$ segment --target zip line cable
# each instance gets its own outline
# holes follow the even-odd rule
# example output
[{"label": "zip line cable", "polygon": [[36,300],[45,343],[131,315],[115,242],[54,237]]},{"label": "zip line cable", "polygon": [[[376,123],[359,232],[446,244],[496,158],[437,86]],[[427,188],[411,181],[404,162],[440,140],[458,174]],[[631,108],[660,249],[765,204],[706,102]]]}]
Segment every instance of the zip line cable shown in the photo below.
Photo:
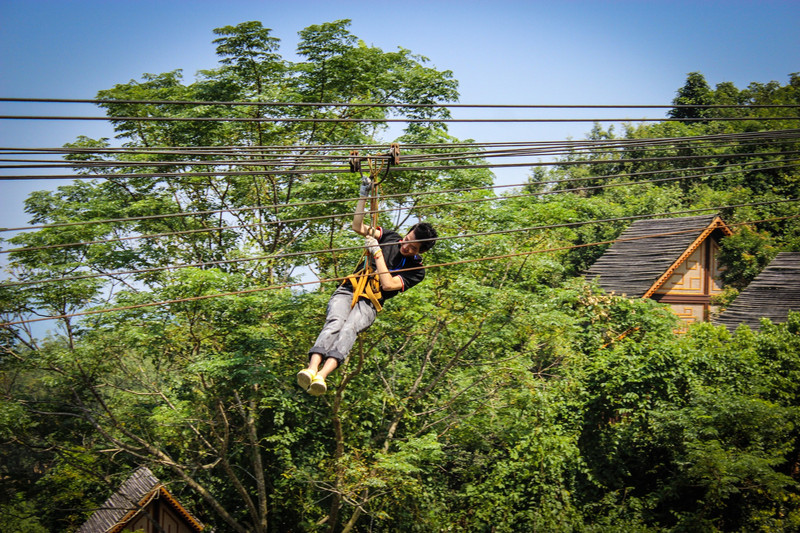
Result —
[{"label": "zip line cable", "polygon": [[[50,320],[71,318],[161,306],[205,300],[214,298],[239,296],[274,290],[278,290],[304,286],[312,284],[321,284],[331,282],[342,282],[350,276],[345,276],[311,281],[290,283],[265,287],[257,287],[235,291],[202,295],[154,302],[149,302],[112,308],[94,309],[72,313],[21,320],[0,323],[0,327],[7,328],[11,326]],[[431,265],[397,270],[396,272],[403,272],[421,269],[431,269],[464,264],[468,264],[527,256],[543,253],[549,253],[602,245],[689,233],[706,228],[702,227],[689,230],[684,230],[637,236],[628,238],[594,242],[547,249],[527,251],[479,258],[461,260]],[[733,226],[800,217],[799,215],[727,224]]]},{"label": "zip line cable", "polygon": [[[132,167],[273,167],[257,171],[80,174],[61,176],[0,176],[0,180],[27,179],[105,179],[144,178],[295,175],[332,174],[347,172],[348,155],[331,153],[347,146],[360,150],[370,145],[321,145],[317,146],[273,147],[275,153],[268,153],[263,146],[237,147],[145,148],[79,148],[69,149],[0,148],[0,155],[87,155],[91,157],[117,154],[228,157],[233,159],[157,161],[94,160],[67,162],[48,160],[0,160],[0,170],[22,169],[76,168],[84,171]],[[753,151],[741,154],[686,154],[673,156],[602,160],[574,160],[528,163],[450,165],[437,166],[430,163],[471,159],[487,160],[501,157],[612,156],[634,151],[648,153],[657,150],[721,149],[768,141],[779,145],[797,139],[800,129],[659,139],[610,139],[606,140],[527,143],[472,143],[415,145],[422,153],[403,155],[403,163],[421,165],[401,168],[393,167],[392,172],[412,172],[486,168],[591,165],[698,160],[713,158],[779,156],[796,155],[800,151],[772,152]],[[78,120],[192,122],[360,123],[541,122],[683,122],[800,120],[798,116],[764,117],[714,117],[641,119],[499,118],[320,118],[284,117],[92,117],[0,115],[0,120]],[[338,107],[439,108],[446,112],[447,108],[570,109],[652,109],[775,108],[800,109],[792,105],[748,105],[573,106],[434,104],[372,104],[158,101],[9,99],[0,97],[0,102],[54,102],[58,103],[269,106],[284,107]],[[632,186],[794,167],[794,163],[778,166],[736,170],[691,176],[675,176],[635,182],[616,183],[524,194],[403,207],[378,211],[382,213],[430,209],[452,205],[625,186]],[[300,252],[135,270],[1,284],[5,287],[99,277],[109,277],[199,266],[337,252],[364,248],[358,247]],[[3,326],[161,305],[342,280],[333,278],[181,299],[110,309],[103,309],[1,324]],[[739,207],[795,202],[797,198],[685,211],[503,230],[439,238],[454,239],[565,227]],[[64,247],[186,234],[305,222],[351,216],[347,213],[240,225],[202,228],[162,234],[142,235],[82,243],[52,245]],[[614,243],[608,241],[444,263],[426,267],[434,268]],[[111,223],[154,218],[230,213],[265,208],[253,207],[111,219]],[[573,181],[605,180],[614,176],[589,176],[548,182],[534,182],[515,186],[557,184]],[[696,168],[707,169],[793,161],[798,159],[770,160]],[[616,175],[616,177],[683,172],[690,169],[683,168]],[[29,227],[35,229],[102,223],[98,220]],[[799,215],[736,223],[729,226],[795,218]],[[414,197],[429,194],[443,194],[443,190],[389,196]],[[46,246],[0,251],[4,253],[50,249]],[[304,204],[337,203],[345,200],[321,200]],[[300,204],[275,204],[274,209],[295,207]],[[368,156],[375,161],[388,157],[376,154]],[[666,233],[623,240],[633,240],[671,234]],[[449,150],[443,153],[425,153],[424,150]],[[477,187],[471,190],[491,189],[495,187]],[[464,148],[461,152],[453,151],[454,146]]]},{"label": "zip line cable", "polygon": [[[600,180],[622,177],[629,177],[670,172],[696,170],[700,170],[766,163],[764,160],[759,162],[737,163],[707,167],[686,167],[678,169],[659,170],[591,177],[569,178],[559,180],[545,181],[524,184],[500,185],[410,193],[403,193],[384,195],[385,199],[401,197],[416,197],[426,195],[475,191],[507,187],[522,187],[530,185],[539,185],[560,184],[577,181],[585,181],[589,179]],[[359,198],[347,198],[344,199],[323,200],[241,208],[231,208],[185,213],[156,215],[95,221],[87,221],[18,228],[11,228],[16,230],[83,225],[121,221],[156,219],[180,215],[185,216],[196,214],[213,214],[259,210],[268,210],[273,211],[279,208],[292,208],[296,206],[347,203],[354,201]],[[741,171],[736,171],[684,176],[666,179],[687,179],[705,177],[713,177]],[[740,170],[752,172],[766,170],[772,170],[796,166],[795,164]],[[619,185],[636,185],[662,181],[664,179],[625,183]],[[233,229],[233,227],[204,228],[205,232],[220,229]],[[280,220],[272,223],[293,222],[302,221],[307,219],[297,219],[293,220]],[[581,189],[556,190],[550,193],[568,192]],[[448,204],[433,204],[419,207],[426,207],[430,208]],[[787,163],[798,160],[795,158],[779,160]],[[393,210],[385,210],[381,212],[390,212]],[[350,216],[348,214],[333,216]],[[487,198],[487,202],[495,198]],[[9,232],[11,229],[0,230]]]},{"label": "zip line cable", "polygon": [[[388,148],[388,144],[334,144],[273,145],[231,145],[209,146],[155,146],[91,147],[69,146],[42,148],[4,147],[0,150],[18,150],[22,152],[54,152],[77,153],[95,152],[100,153],[135,153],[158,154],[164,153],[179,155],[191,154],[206,155],[210,153],[218,153],[222,154],[273,151],[321,151],[362,149],[369,150],[384,150]],[[460,148],[519,147],[550,147],[557,146],[570,147],[578,145],[636,144],[669,143],[681,141],[698,141],[741,138],[748,139],[769,138],[789,134],[796,137],[799,129],[784,129],[671,137],[649,138],[629,138],[569,140],[545,141],[458,142],[438,143],[410,143],[400,144],[403,149],[426,149],[448,147]],[[374,157],[385,157],[378,154]]]},{"label": "zip line cable", "polygon": [[[293,257],[312,255],[321,255],[327,253],[349,252],[355,250],[363,250],[363,246],[351,246],[321,250],[317,250],[241,258],[199,262],[189,264],[173,265],[104,273],[96,273],[48,279],[1,283],[0,287],[14,287],[106,277],[112,278],[127,275],[160,272],[170,270],[257,261],[268,261]],[[544,225],[530,227],[491,231],[460,235],[438,237],[437,241],[500,235],[561,228],[576,227],[593,224],[626,221],[714,211],[744,207],[752,207],[793,202],[800,200],[800,198],[778,200],[702,208],[689,210],[630,216],[605,219]],[[795,216],[777,218],[779,219],[794,218]]]},{"label": "zip line cable", "polygon": [[66,116],[8,115],[0,115],[0,120],[88,121],[131,122],[221,122],[244,123],[330,123],[367,124],[400,123],[422,124],[439,123],[576,123],[589,122],[593,123],[664,122],[696,122],[779,121],[800,121],[800,116],[756,117],[723,117],[677,118],[673,117],[651,118],[646,117],[604,118],[466,118],[318,118],[292,117],[153,117],[121,116],[117,117],[99,116]]},{"label": "zip line cable", "polygon": [[[46,224],[8,228],[0,228],[0,232],[14,231],[15,232],[76,226],[85,226],[125,222],[131,222],[202,215],[210,215],[264,210],[273,211],[284,208],[292,208],[315,205],[325,205],[345,203],[351,203],[359,199],[355,197],[339,199],[318,200],[234,208],[229,208],[150,215]],[[601,180],[649,175],[680,171],[707,170],[765,163],[764,161],[721,165],[645,171],[598,176],[590,178],[567,178],[556,180],[542,181],[514,184],[498,184],[486,186],[391,194],[383,195],[383,199],[427,196],[431,195],[459,193],[508,188],[525,187],[532,185],[543,186],[568,183],[578,181],[584,181],[588,179]],[[795,166],[795,164],[701,174],[683,177],[687,179],[703,177],[715,177],[734,173],[773,170]],[[786,163],[797,161],[797,159],[782,159]],[[644,181],[636,184],[645,184],[650,182]],[[579,189],[568,189],[572,191]]]},{"label": "zip line cable", "polygon": [[[340,213],[342,214],[323,215],[293,219],[278,220],[245,224],[199,228],[154,234],[129,236],[70,243],[65,243],[0,250],[0,254],[26,252],[128,241],[185,235],[240,229],[264,227],[274,225],[352,217],[355,213]],[[634,182],[627,182],[556,190],[505,196],[462,200],[430,204],[397,207],[378,211],[383,214],[406,211],[430,209],[456,205],[541,196],[599,189],[611,187],[632,186],[705,177],[715,177],[721,175],[742,172],[735,171],[687,176],[679,176]],[[766,170],[795,165],[782,165],[778,167],[767,167],[753,170]],[[596,178],[575,178],[574,181],[585,181],[589,179],[604,179],[605,177]],[[548,183],[562,183],[562,180]]]},{"label": "zip line cable", "polygon": [[[81,169],[156,166],[257,166],[268,165],[276,167],[299,165],[303,163],[311,167],[325,165],[317,162],[339,162],[351,156],[327,154],[320,155],[306,154],[262,154],[259,159],[197,160],[177,160],[153,161],[131,160],[108,160],[66,161],[18,159],[0,159],[0,169],[77,168]],[[741,147],[750,143],[763,142],[764,138],[739,138],[728,136],[719,138],[727,144],[699,144],[699,146],[678,146],[679,141],[671,139],[667,142],[648,142],[577,145],[569,147],[530,148],[483,151],[417,154],[404,155],[403,162],[410,163],[475,158],[537,156],[576,155],[585,152],[595,155],[606,153],[618,153],[619,149],[649,151],[671,147],[676,149]],[[800,133],[789,136],[770,136],[770,140],[780,139],[787,143],[793,139],[800,138]],[[379,155],[372,159],[387,159],[388,156]]]},{"label": "zip line cable", "polygon": [[[627,158],[602,160],[552,161],[543,161],[512,163],[477,163],[466,165],[452,165],[393,167],[392,172],[440,171],[485,168],[498,168],[583,165],[581,164],[599,165],[629,163],[662,162],[691,159],[702,159],[748,157],[753,157],[796,154],[800,151],[785,151],[783,152],[764,152],[682,155],[659,157]],[[102,174],[54,175],[0,175],[0,180],[67,179],[156,178],[175,178],[187,176],[194,177],[245,176],[335,174],[352,173],[348,165],[342,165],[325,169],[301,169],[237,171],[231,170],[176,172],[155,172]]]},{"label": "zip line cable", "polygon": [[[14,231],[14,232],[65,227],[140,221],[193,216],[256,211],[274,211],[284,208],[292,208],[316,205],[325,205],[356,202],[358,197],[340,199],[318,200],[234,208],[229,208],[150,215],[47,224],[9,228],[0,228],[0,232]],[[561,184],[579,181],[624,178],[681,171],[707,170],[761,164],[767,161],[757,161],[720,165],[644,171],[591,177],[570,178],[514,184],[499,184],[485,186],[381,195],[383,199],[414,197],[443,194],[449,194],[508,188],[525,187],[532,185],[543,186]],[[714,177],[742,172],[753,172],[767,170],[773,170],[796,166],[794,163],[785,165],[718,172],[682,177],[687,179],[705,177]],[[788,163],[799,160],[794,158],[779,160]],[[651,181],[643,181],[635,184],[647,184]],[[574,191],[580,189],[569,189],[563,192]],[[492,198],[501,199],[506,197]]]},{"label": "zip line cable", "polygon": [[[389,147],[384,144],[374,145],[329,144],[319,145],[212,146],[180,147],[93,147],[27,148],[0,148],[0,152],[17,155],[30,153],[53,154],[154,154],[177,155],[244,155],[251,153],[262,154],[267,151],[312,152],[348,151],[353,149],[374,150],[385,150]],[[508,147],[529,147],[550,148],[561,147],[567,150],[583,147],[590,149],[600,146],[623,146],[657,144],[669,144],[685,141],[690,142],[725,139],[757,140],[761,139],[768,140],[780,137],[797,138],[799,129],[784,129],[728,134],[714,134],[686,137],[672,137],[649,139],[634,139],[537,141],[462,143],[406,144],[401,145],[404,151],[439,149],[445,147],[478,149]],[[376,153],[374,159],[387,158]],[[475,150],[476,156],[485,152]]]},{"label": "zip line cable", "polygon": [[[768,136],[728,135],[715,138],[664,138],[645,141],[637,140],[619,140],[602,142],[588,141],[577,143],[528,143],[502,149],[503,145],[463,146],[473,151],[442,152],[424,153],[424,150],[460,147],[450,144],[421,147],[413,145],[401,145],[404,151],[403,162],[435,161],[469,157],[500,157],[530,155],[557,155],[584,152],[616,152],[629,149],[652,150],[660,147],[689,148],[740,146],[765,140],[788,142],[800,136],[795,130],[781,130]],[[299,151],[310,152],[299,147],[291,150],[259,148],[255,155],[247,159],[240,158],[248,153],[221,151],[193,152],[189,155],[235,155],[241,159],[206,159],[193,160],[181,159],[159,160],[101,160],[3,159],[9,163],[46,163],[50,166],[74,166],[79,167],[132,165],[136,166],[175,165],[242,165],[253,166],[278,163],[291,164],[314,162],[346,162],[351,156],[341,149],[342,154],[332,154],[338,147],[325,148],[323,154],[297,153]],[[39,149],[49,155],[102,154],[161,155],[187,155],[178,151],[158,152],[148,148],[139,150],[99,149],[76,150],[65,148],[60,150],[52,149]],[[15,155],[20,155],[19,148],[0,148],[0,153]],[[372,154],[372,160],[388,160],[385,154]],[[38,149],[27,149],[31,153]],[[423,153],[415,153],[416,149]]]},{"label": "zip line cable", "polygon": [[[713,136],[649,139],[645,140],[627,139],[604,141],[556,142],[518,144],[513,148],[487,150],[488,144],[479,149],[472,147],[472,151],[426,153],[416,145],[404,145],[404,163],[465,159],[473,155],[477,158],[558,155],[576,155],[584,151],[596,156],[603,152],[618,153],[618,149],[654,150],[666,146],[681,150],[698,146],[702,148],[731,146],[720,143],[725,142],[741,146],[751,142],[781,140],[785,142],[800,137],[800,130],[777,130],[766,135],[740,134],[726,134]],[[250,159],[142,161],[138,160],[82,160],[70,161],[7,159],[0,169],[29,168],[75,168],[82,170],[93,168],[110,168],[151,166],[256,166],[271,165],[277,167],[293,166],[318,161],[343,163],[351,154],[332,154],[333,148],[311,150],[299,148],[295,150],[274,149],[273,153],[267,153],[267,148],[263,147],[256,151],[250,150],[255,155]],[[156,154],[163,153],[148,149],[133,151],[129,148],[123,150],[95,149],[74,150],[66,147],[58,152],[62,154],[134,153],[138,155],[144,153]],[[234,153],[226,151],[206,151],[203,155],[229,155],[241,157],[248,155],[240,151]],[[19,154],[19,149],[0,148],[0,153]],[[386,159],[388,155],[376,154],[372,159]],[[52,155],[56,153],[55,149],[41,149]],[[172,150],[170,154],[186,155]],[[682,141],[695,146],[683,146]],[[193,156],[201,153],[193,150]],[[438,147],[455,146],[442,144]],[[307,153],[313,152],[326,152],[321,154]],[[715,143],[708,146],[705,141]],[[424,152],[417,155],[416,150]]]}]

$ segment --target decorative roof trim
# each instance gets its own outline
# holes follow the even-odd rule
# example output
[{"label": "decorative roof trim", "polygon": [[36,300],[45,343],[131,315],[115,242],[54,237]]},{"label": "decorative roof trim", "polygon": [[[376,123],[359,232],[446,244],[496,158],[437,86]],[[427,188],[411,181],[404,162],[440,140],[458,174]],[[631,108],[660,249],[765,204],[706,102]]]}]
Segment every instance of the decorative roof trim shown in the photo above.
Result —
[{"label": "decorative roof trim", "polygon": [[184,518],[195,531],[199,532],[204,529],[204,525],[198,522],[174,497],[162,484],[158,484],[138,502],[136,508],[130,511],[118,521],[115,526],[107,530],[107,533],[118,533],[124,530],[128,523],[138,515],[156,498],[163,497],[173,508],[177,512]]},{"label": "decorative roof trim", "polygon": [[191,515],[188,510],[184,508],[170,492],[162,484],[161,489],[161,493],[165,498],[168,501],[172,504],[173,508],[185,518],[189,523],[191,527],[195,528],[198,532],[204,530],[204,525]]},{"label": "decorative roof trim", "polygon": [[644,299],[650,298],[674,273],[681,264],[686,261],[691,254],[717,229],[721,230],[726,236],[733,235],[732,231],[722,220],[719,216],[716,216],[709,225],[692,243],[666,271],[658,279],[645,293],[642,297]]},{"label": "decorative roof trim", "polygon": [[151,491],[144,495],[144,497],[137,503],[135,508],[131,510],[118,520],[117,524],[106,530],[109,533],[118,533],[134,518],[142,512],[148,504],[149,505],[158,495],[160,485],[156,485]]}]

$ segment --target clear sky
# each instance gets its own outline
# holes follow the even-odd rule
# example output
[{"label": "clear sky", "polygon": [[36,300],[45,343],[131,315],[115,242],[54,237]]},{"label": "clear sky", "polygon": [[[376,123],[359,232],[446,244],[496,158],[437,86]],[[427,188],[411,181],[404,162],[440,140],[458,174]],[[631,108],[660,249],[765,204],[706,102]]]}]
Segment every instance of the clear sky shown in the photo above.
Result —
[{"label": "clear sky", "polygon": [[[800,0],[669,1],[665,0],[612,1],[408,0],[404,1],[202,0],[0,0],[0,97],[93,99],[98,91],[152,73],[181,69],[188,84],[197,70],[217,67],[212,29],[258,19],[281,40],[283,57],[293,60],[298,31],[307,26],[344,18],[352,20],[351,32],[367,43],[387,51],[402,47],[430,58],[430,64],[440,70],[451,70],[459,82],[462,104],[669,104],[689,72],[701,71],[711,86],[727,80],[742,89],[752,82],[788,82],[790,73],[800,71]],[[112,130],[91,122],[4,121],[0,121],[0,147],[58,147],[82,134],[93,137],[112,136]],[[450,131],[459,138],[483,141],[516,141],[581,139],[592,126],[588,123],[523,125],[452,124]],[[21,205],[29,191],[56,185],[52,183],[0,181],[0,228],[27,224]],[[91,106],[14,104],[0,103],[0,115],[92,115],[100,112]],[[524,183],[529,170],[520,167],[501,177],[509,183]],[[626,117],[663,116],[664,110],[628,111]],[[516,111],[502,117],[533,117],[535,111]],[[600,112],[583,110],[578,116],[599,119]]]}]

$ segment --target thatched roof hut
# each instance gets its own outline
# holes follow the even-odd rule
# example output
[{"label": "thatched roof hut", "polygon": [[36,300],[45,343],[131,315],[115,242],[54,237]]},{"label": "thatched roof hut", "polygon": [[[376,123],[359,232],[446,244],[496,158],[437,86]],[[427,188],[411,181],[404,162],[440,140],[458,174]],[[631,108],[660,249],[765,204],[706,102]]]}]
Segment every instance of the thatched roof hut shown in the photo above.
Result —
[{"label": "thatched roof hut", "polygon": [[78,533],[117,533],[125,530],[146,532],[169,531],[173,533],[191,533],[201,531],[205,526],[182,506],[147,467],[139,467],[99,509],[78,529]]},{"label": "thatched roof hut", "polygon": [[619,236],[617,240],[585,274],[588,279],[598,278],[598,283],[607,291],[635,298],[650,298],[671,305],[676,314],[686,322],[707,321],[710,315],[711,296],[722,291],[719,279],[720,270],[717,258],[721,239],[732,233],[720,217],[713,215],[636,221]]},{"label": "thatched roof hut", "polygon": [[712,322],[726,326],[731,332],[743,323],[754,330],[760,330],[761,318],[766,318],[775,323],[785,322],[789,311],[800,311],[800,252],[782,252],[744,289],[725,311]]}]

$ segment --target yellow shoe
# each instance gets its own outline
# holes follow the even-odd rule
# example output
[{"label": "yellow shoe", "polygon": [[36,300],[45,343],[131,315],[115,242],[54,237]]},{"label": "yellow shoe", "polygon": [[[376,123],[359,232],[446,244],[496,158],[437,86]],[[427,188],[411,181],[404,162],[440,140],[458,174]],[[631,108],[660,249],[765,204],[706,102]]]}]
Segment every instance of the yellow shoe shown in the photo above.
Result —
[{"label": "yellow shoe", "polygon": [[320,376],[314,376],[314,377],[307,391],[310,394],[314,396],[319,396],[324,395],[327,389],[326,383],[324,378]]},{"label": "yellow shoe", "polygon": [[307,369],[304,369],[297,373],[297,383],[304,391],[308,391],[311,384],[315,377],[315,374],[311,371]]}]

